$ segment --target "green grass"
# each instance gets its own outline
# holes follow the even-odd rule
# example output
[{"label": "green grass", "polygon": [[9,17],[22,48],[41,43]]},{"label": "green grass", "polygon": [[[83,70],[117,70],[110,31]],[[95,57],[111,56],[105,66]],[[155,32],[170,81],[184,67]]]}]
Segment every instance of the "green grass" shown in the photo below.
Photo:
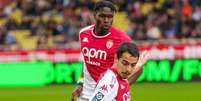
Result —
[{"label": "green grass", "polygon": [[187,82],[183,83],[179,82],[181,83],[148,83],[138,84],[134,87],[132,87],[132,97],[134,100],[135,101],[201,101],[201,82]]},{"label": "green grass", "polygon": [[[178,83],[138,83],[131,87],[132,89],[132,101],[201,101],[201,82],[180,82]],[[50,85],[52,86],[38,87],[0,87],[0,101],[70,101],[70,95],[74,87],[73,85]]]}]

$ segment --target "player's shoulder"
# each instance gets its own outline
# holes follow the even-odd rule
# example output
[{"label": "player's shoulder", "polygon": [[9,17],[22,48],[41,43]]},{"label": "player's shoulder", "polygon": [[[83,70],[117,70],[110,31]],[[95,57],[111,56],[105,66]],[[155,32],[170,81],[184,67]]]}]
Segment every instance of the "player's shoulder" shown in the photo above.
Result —
[{"label": "player's shoulder", "polygon": [[129,36],[124,32],[118,28],[113,26],[112,26],[110,30],[112,32],[110,33],[114,33],[112,34],[117,37],[122,39],[123,40],[131,40]]},{"label": "player's shoulder", "polygon": [[106,76],[111,76],[109,77],[115,76],[115,73],[110,69],[109,68],[106,72]]},{"label": "player's shoulder", "polygon": [[116,75],[115,74],[112,70],[108,69],[104,74],[102,78],[103,80],[108,82],[112,80],[113,78],[115,80],[116,79]]},{"label": "player's shoulder", "polygon": [[114,26],[112,26],[110,30],[112,32],[116,33],[125,34],[123,31],[118,28]]},{"label": "player's shoulder", "polygon": [[99,83],[100,83],[104,84],[108,86],[110,90],[115,89],[119,88],[118,87],[118,82],[117,77],[115,73],[115,72],[110,69],[108,69],[105,73],[105,74]]},{"label": "player's shoulder", "polygon": [[90,25],[85,27],[84,27],[80,29],[79,34],[83,33],[83,32],[91,30],[94,26],[95,25]]}]

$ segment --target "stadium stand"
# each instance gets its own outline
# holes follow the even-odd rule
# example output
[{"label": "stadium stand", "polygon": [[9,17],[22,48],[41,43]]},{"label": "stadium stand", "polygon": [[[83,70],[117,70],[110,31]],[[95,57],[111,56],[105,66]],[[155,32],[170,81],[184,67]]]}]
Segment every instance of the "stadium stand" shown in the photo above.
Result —
[{"label": "stadium stand", "polygon": [[[6,30],[1,31],[0,42],[1,51],[10,50],[20,50],[18,49],[27,50],[43,49],[56,48],[79,48],[78,41],[78,32],[81,27],[94,23],[92,12],[94,4],[97,0],[0,0],[0,28]],[[142,42],[158,40],[174,40],[177,42],[181,39],[197,38],[201,38],[201,1],[197,0],[127,0],[127,2],[124,0],[110,0],[118,5],[119,11],[115,17],[114,21],[114,25],[121,28],[121,29],[129,34],[132,38],[134,40]],[[16,48],[11,48],[14,46]]]}]

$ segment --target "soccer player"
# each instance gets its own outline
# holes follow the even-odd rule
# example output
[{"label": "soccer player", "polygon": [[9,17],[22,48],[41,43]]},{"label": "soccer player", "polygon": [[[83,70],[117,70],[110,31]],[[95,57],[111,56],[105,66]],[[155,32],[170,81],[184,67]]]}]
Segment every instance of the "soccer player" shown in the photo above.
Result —
[{"label": "soccer player", "polygon": [[[83,73],[84,79],[83,86],[80,86],[75,89],[72,94],[72,100],[78,95],[80,95],[78,100],[81,101],[86,101],[91,97],[94,92],[95,87],[100,76],[100,74],[104,73],[109,68],[111,68],[114,62],[114,58],[116,50],[121,43],[126,41],[130,42],[133,41],[129,38],[130,37],[118,29],[112,26],[113,21],[113,17],[116,11],[114,4],[108,1],[102,0],[104,1],[101,1],[97,2],[94,8],[94,12],[95,24],[93,25],[88,26],[80,30],[79,35],[80,43],[81,47],[81,51],[83,55],[84,61]],[[134,82],[137,78],[139,76],[140,72],[136,72],[131,75],[128,80],[130,84]],[[142,60],[141,66],[144,64]],[[141,69],[138,70],[141,71]]]},{"label": "soccer player", "polygon": [[[105,73],[99,81],[98,79],[97,87],[96,85],[95,91],[90,99],[90,101],[129,101],[131,100],[129,83],[127,79],[134,71],[139,58],[139,52],[136,45],[134,43],[128,42],[124,42],[124,43],[120,45],[118,49],[116,54],[117,58],[112,68],[109,68]],[[146,57],[142,58],[146,60]]]}]

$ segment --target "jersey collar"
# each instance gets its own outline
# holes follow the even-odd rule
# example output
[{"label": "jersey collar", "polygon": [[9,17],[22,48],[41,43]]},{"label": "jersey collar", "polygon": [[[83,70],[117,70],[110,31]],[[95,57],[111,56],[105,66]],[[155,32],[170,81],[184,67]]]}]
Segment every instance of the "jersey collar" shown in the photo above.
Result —
[{"label": "jersey collar", "polygon": [[94,32],[95,24],[91,30],[92,35],[96,38],[103,38],[108,37],[111,33],[109,29],[109,31],[106,35],[100,36],[96,35]]}]

